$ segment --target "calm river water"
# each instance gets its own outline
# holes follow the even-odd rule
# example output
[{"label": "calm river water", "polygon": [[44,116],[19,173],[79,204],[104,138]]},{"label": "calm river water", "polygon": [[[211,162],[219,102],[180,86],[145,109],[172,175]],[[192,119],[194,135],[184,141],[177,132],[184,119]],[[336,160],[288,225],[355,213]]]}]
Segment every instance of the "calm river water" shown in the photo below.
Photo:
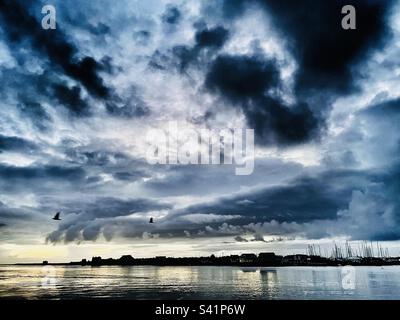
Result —
[{"label": "calm river water", "polygon": [[60,266],[52,267],[30,266],[0,266],[0,298],[37,299],[79,299],[83,298],[128,299],[400,299],[400,266],[342,268],[336,267],[290,267],[268,268],[212,267],[203,266],[195,267],[160,267],[150,266],[116,267]]}]

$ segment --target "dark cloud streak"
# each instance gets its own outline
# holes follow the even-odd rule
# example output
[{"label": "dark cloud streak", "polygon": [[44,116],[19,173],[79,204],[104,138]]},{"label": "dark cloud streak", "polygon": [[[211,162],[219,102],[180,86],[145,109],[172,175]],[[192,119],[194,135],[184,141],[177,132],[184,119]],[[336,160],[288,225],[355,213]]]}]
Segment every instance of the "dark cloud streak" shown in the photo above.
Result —
[{"label": "dark cloud streak", "polygon": [[[25,3],[23,5],[20,1],[8,0],[4,0],[0,2],[0,12],[2,19],[3,29],[11,43],[22,44],[26,41],[39,53],[46,55],[50,61],[57,67],[61,68],[67,75],[81,83],[92,95],[102,99],[107,98],[110,94],[110,89],[106,87],[99,73],[103,68],[101,64],[91,57],[78,58],[78,50],[67,38],[60,27],[58,26],[56,30],[43,30],[40,23],[28,10],[29,5]],[[37,9],[34,5],[32,9]]]},{"label": "dark cloud streak", "polygon": [[[249,1],[237,0],[232,3],[230,0],[225,0],[225,15],[233,18],[243,11],[249,3],[259,3],[271,16],[276,29],[284,36],[290,49],[299,65],[297,76],[296,86],[299,93],[311,90],[326,90],[341,93],[345,93],[355,89],[353,72],[354,66],[365,59],[372,50],[382,48],[386,41],[390,37],[390,33],[387,21],[390,10],[395,1],[361,0],[316,1],[308,0],[301,1],[285,0],[253,0]],[[357,18],[357,30],[344,30],[341,25],[342,16],[341,10],[344,5],[352,5],[356,8]]]},{"label": "dark cloud streak", "polygon": [[279,72],[275,62],[266,60],[261,57],[253,56],[232,56],[224,55],[218,57],[212,64],[206,77],[205,84],[206,88],[212,92],[217,93],[228,99],[230,103],[241,108],[246,117],[249,127],[254,128],[257,138],[256,142],[260,144],[276,143],[285,144],[301,143],[309,140],[316,135],[316,133],[320,126],[319,121],[308,107],[307,103],[301,103],[294,106],[287,106],[276,97],[267,92],[272,89],[277,89],[280,85]]},{"label": "dark cloud streak", "polygon": [[31,152],[37,150],[37,146],[33,142],[17,137],[9,137],[1,135],[0,136],[0,153],[4,151],[19,152]]}]

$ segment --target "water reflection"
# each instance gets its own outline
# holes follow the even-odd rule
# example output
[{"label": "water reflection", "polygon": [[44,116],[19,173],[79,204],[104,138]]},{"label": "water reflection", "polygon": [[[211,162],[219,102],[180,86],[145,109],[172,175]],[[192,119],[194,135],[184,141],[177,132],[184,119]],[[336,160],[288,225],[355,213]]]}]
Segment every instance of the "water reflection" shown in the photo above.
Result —
[{"label": "water reflection", "polygon": [[353,290],[348,290],[342,286],[343,276],[341,268],[331,267],[246,268],[226,267],[160,267],[146,266],[124,267],[89,267],[71,266],[65,267],[59,266],[54,268],[55,283],[44,288],[42,284],[44,275],[42,266],[29,267],[23,266],[0,266],[0,297],[13,298],[40,299],[77,299],[81,298],[152,299],[400,299],[400,267],[357,267],[354,280],[355,285]]}]

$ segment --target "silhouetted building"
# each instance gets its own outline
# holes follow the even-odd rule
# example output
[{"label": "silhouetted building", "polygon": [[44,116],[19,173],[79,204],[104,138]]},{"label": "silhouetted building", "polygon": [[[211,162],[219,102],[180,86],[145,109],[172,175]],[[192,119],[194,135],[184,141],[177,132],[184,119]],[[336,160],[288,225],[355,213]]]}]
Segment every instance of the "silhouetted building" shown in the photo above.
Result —
[{"label": "silhouetted building", "polygon": [[165,256],[156,256],[155,259],[156,261],[161,262],[168,260],[167,259],[167,257]]},{"label": "silhouetted building", "polygon": [[263,262],[275,262],[276,258],[276,257],[275,253],[271,252],[267,252],[263,253],[260,253],[258,256],[259,260]]},{"label": "silhouetted building", "polygon": [[[354,265],[400,265],[400,258],[387,256],[383,257],[363,257],[333,258],[322,257],[314,254],[310,255],[300,254],[289,255],[284,257],[276,255],[272,252],[263,252],[258,255],[249,253],[240,255],[221,256],[217,257],[213,255],[206,257],[174,257],[159,256],[152,258],[139,258],[135,259],[130,255],[125,255],[118,259],[109,258],[104,260],[100,256],[92,257],[91,261],[84,260],[68,263],[72,265],[111,266],[116,265],[159,265],[181,266],[202,265],[225,266],[231,265],[238,266],[244,266],[246,270],[251,269],[247,267],[278,266],[334,266],[347,264]],[[42,264],[47,265],[49,261],[43,261]]]},{"label": "silhouetted building", "polygon": [[306,265],[310,263],[311,259],[309,256],[302,254],[296,254],[294,255],[289,255],[284,257],[282,261],[284,264],[297,265]]},{"label": "silhouetted building", "polygon": [[275,255],[275,253],[271,252],[263,252],[265,253],[260,253],[258,256],[258,262],[262,265],[276,265],[281,263],[282,261],[283,256]]},{"label": "silhouetted building", "polygon": [[257,260],[257,256],[254,254],[242,254],[240,257],[240,263],[251,263],[256,261]]},{"label": "silhouetted building", "polygon": [[398,263],[400,262],[400,258],[398,257],[388,257],[383,259],[385,260],[383,261],[390,263]]},{"label": "silhouetted building", "polygon": [[92,257],[91,264],[94,265],[101,265],[102,261],[102,259],[99,255],[99,257]]},{"label": "silhouetted building", "polygon": [[330,259],[316,255],[310,255],[308,258],[308,260],[309,264],[316,265],[329,265],[331,263]]},{"label": "silhouetted building", "polygon": [[124,255],[119,259],[119,263],[126,265],[130,265],[134,263],[135,259],[130,255]]}]

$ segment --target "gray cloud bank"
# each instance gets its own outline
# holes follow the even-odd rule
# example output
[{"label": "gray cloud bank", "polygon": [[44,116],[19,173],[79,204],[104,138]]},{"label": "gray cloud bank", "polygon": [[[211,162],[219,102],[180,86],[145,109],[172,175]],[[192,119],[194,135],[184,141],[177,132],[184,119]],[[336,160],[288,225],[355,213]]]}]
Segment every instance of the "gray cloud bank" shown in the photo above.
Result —
[{"label": "gray cloud bank", "polygon": [[[36,237],[51,243],[107,240],[112,242],[122,238],[199,238],[230,237],[237,242],[266,242],[271,234],[276,239],[342,237],[367,240],[400,240],[400,158],[400,136],[398,125],[400,119],[399,80],[395,71],[399,64],[397,44],[400,34],[393,22],[399,11],[398,1],[291,1],[287,0],[207,1],[199,5],[192,2],[173,1],[165,6],[142,3],[100,1],[101,7],[86,2],[56,1],[59,19],[56,32],[46,32],[40,28],[41,1],[0,1],[0,229],[9,242],[21,242],[27,237]],[[253,175],[238,177],[230,166],[149,166],[143,156],[143,129],[172,119],[184,120],[192,126],[212,128],[246,126],[255,129],[257,156]],[[352,3],[357,9],[358,30],[349,32],[340,28],[340,7]],[[62,220],[56,227],[50,220],[53,213],[62,210]],[[155,224],[147,223],[154,216]]]}]

